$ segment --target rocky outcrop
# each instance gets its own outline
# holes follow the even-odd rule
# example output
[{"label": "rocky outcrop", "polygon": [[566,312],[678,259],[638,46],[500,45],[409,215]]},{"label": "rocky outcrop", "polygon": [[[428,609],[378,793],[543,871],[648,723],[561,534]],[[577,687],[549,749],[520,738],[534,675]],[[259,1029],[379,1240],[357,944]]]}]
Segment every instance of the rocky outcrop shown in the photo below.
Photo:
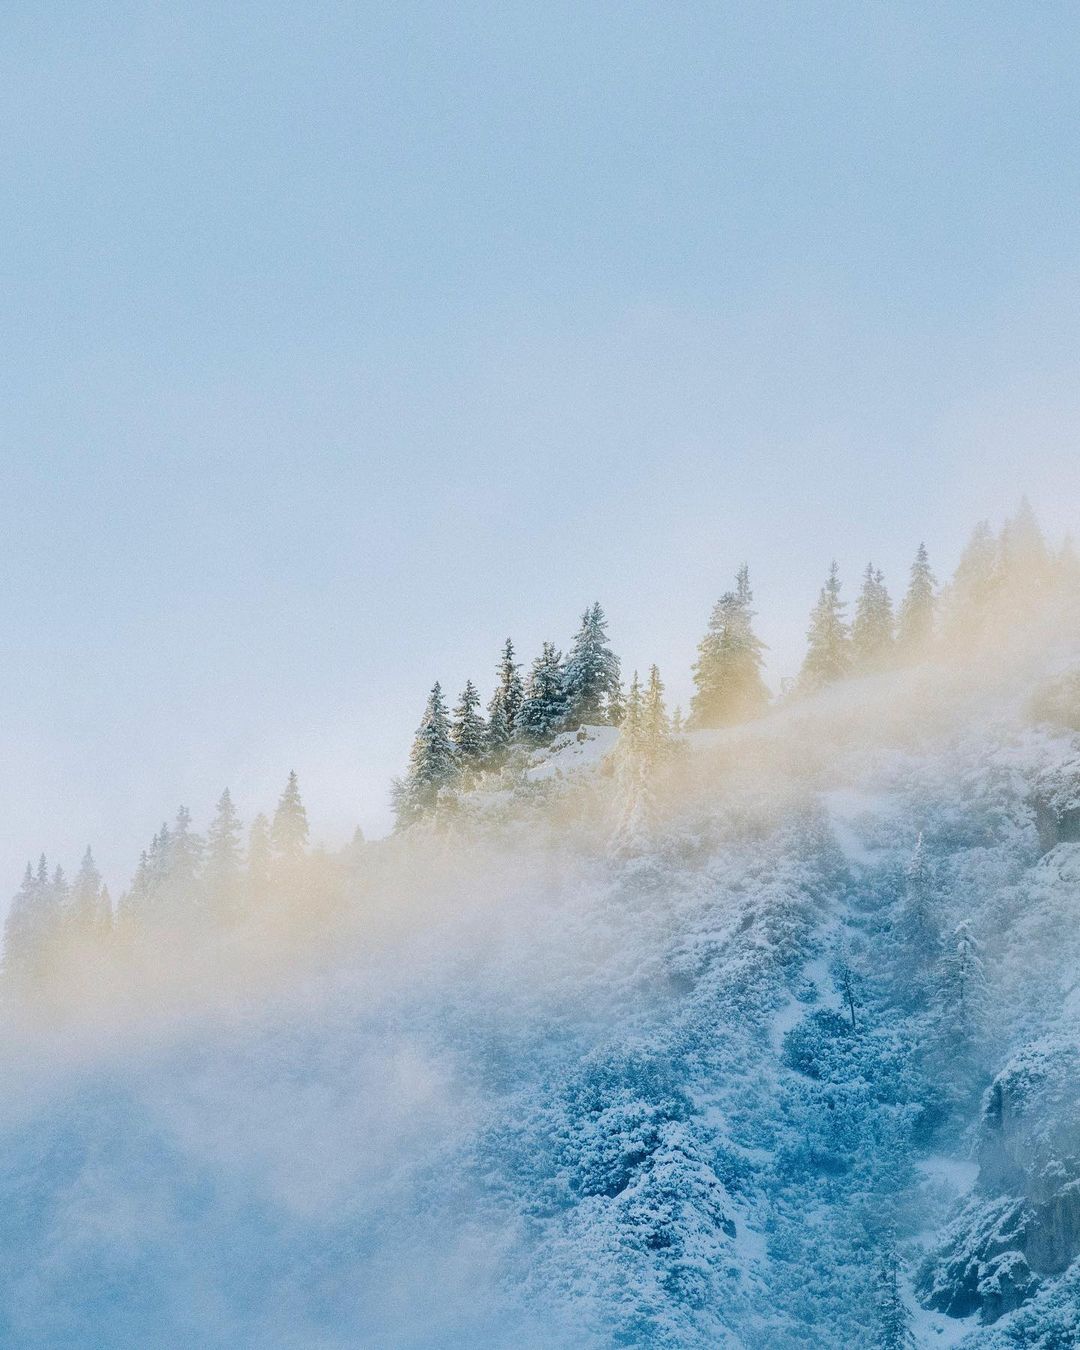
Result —
[{"label": "rocky outcrop", "polygon": [[1023,1305],[1037,1290],[1044,1279],[1063,1273],[1080,1253],[1080,1047],[1074,1038],[1063,1038],[1029,1047],[1002,1071],[987,1094],[979,1142],[980,1175],[977,1190],[951,1224],[941,1249],[922,1271],[920,1292],[930,1307],[958,1318],[977,1312],[986,1324]]}]

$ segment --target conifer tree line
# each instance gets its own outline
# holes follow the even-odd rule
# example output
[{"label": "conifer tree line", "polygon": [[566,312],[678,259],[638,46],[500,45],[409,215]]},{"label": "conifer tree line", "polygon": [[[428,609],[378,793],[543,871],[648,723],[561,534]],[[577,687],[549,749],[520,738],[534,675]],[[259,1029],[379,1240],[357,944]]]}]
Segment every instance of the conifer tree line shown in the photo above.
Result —
[{"label": "conifer tree line", "polygon": [[272,818],[257,814],[245,839],[243,826],[228,789],[223,790],[205,836],[194,831],[189,810],[181,805],[172,824],[165,821],[141,855],[130,885],[114,905],[88,846],[73,881],[68,881],[61,867],[50,868],[43,853],[35,866],[29,863],[7,915],[4,936],[3,973],[7,986],[28,986],[41,979],[51,960],[63,949],[75,950],[115,937],[200,914],[218,923],[228,923],[263,905],[276,890],[297,886],[308,855],[308,822],[295,771],[289,777]]},{"label": "conifer tree line", "polygon": [[559,733],[586,725],[618,725],[624,720],[620,664],[609,643],[606,616],[598,601],[584,611],[569,651],[565,655],[551,642],[545,642],[523,679],[512,639],[506,639],[497,664],[495,687],[483,715],[480,694],[470,679],[451,710],[440,683],[433,685],[413,742],[406,774],[392,785],[393,804],[399,829],[428,816],[448,793],[473,786],[481,774],[501,771],[515,751],[548,745]]},{"label": "conifer tree line", "polygon": [[[811,613],[802,668],[786,692],[791,697],[809,696],[849,677],[872,675],[918,662],[932,654],[939,643],[971,641],[1004,608],[1030,606],[1031,597],[1062,582],[1078,585],[1080,569],[1069,540],[1056,554],[1047,545],[1027,500],[997,535],[985,521],[976,527],[950,586],[939,587],[924,543],[917,547],[899,603],[895,605],[881,570],[870,562],[863,571],[851,618],[838,565],[832,562]],[[627,696],[620,680],[620,662],[609,644],[605,614],[598,602],[586,611],[567,655],[547,641],[522,680],[512,641],[507,639],[497,665],[495,688],[483,716],[479,691],[470,679],[452,710],[440,684],[433,686],[413,743],[406,775],[393,784],[393,799],[399,828],[429,817],[441,801],[514,762],[514,752],[549,745],[558,734],[585,725],[622,725],[626,745],[640,745],[636,707],[646,698],[635,674]],[[757,635],[749,570],[744,564],[714,606],[693,667],[694,691],[685,730],[724,728],[762,716],[774,702],[763,676],[765,645]],[[677,736],[685,729],[680,709],[674,711],[669,730]]]},{"label": "conifer tree line", "polygon": [[[486,777],[521,774],[531,752],[585,725],[620,727],[620,776],[625,788],[620,838],[631,841],[649,814],[652,777],[687,731],[732,726],[762,716],[773,701],[762,675],[765,646],[757,635],[749,570],[744,564],[713,608],[693,666],[694,693],[685,723],[679,708],[668,714],[660,670],[653,664],[643,682],[635,671],[626,690],[599,602],[585,610],[567,653],[547,641],[525,671],[509,638],[495,661],[494,687],[485,707],[478,686],[469,680],[452,706],[437,682],[430,691],[404,776],[392,785],[398,829],[420,822]],[[27,867],[6,919],[3,970],[10,981],[34,980],[58,945],[78,946],[193,913],[225,922],[256,910],[267,896],[302,890],[311,861],[307,819],[296,776],[291,773],[272,817],[257,814],[246,834],[228,790],[223,791],[205,835],[195,831],[187,808],[162,825],[140,858],[131,882],[114,907],[88,847],[72,880],[43,857]],[[899,605],[894,604],[882,572],[871,562],[864,569],[850,620],[838,566],[832,563],[812,610],[802,671],[782,697],[803,698],[849,677],[873,675],[918,661],[940,649],[965,651],[1034,613],[1040,596],[1056,591],[1080,597],[1080,563],[1068,539],[1060,549],[1049,548],[1026,501],[999,533],[984,522],[976,527],[948,586],[939,587],[924,545],[917,548]],[[904,921],[912,930],[909,948],[927,955],[937,941],[943,942],[942,964],[957,1007],[970,1008],[978,996],[979,947],[967,931],[929,939],[918,857],[913,864]],[[912,969],[913,986],[924,975]]]}]

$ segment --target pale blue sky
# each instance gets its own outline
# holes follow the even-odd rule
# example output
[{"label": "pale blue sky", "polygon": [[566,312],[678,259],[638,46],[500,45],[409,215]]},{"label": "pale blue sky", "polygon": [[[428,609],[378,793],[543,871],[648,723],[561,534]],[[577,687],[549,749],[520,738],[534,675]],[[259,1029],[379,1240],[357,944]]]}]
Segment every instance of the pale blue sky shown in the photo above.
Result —
[{"label": "pale blue sky", "polygon": [[796,668],[806,613],[834,552],[850,582],[871,555],[896,579],[922,536],[944,572],[975,518],[1005,512],[1025,490],[1055,531],[1078,521],[1080,15],[1073,4],[611,4],[81,3],[8,2],[0,54],[2,563],[3,874],[14,886],[24,857],[45,848],[70,867],[90,839],[116,884],[162,817],[184,800],[201,821],[226,782],[249,817],[296,767],[319,836],[385,828],[387,779],[401,764],[430,682],[488,684],[500,641],[510,632],[527,660],[546,636],[565,643],[584,604],[600,597],[627,665],[658,660],[679,698],[709,606],[742,559],[750,561],[775,678]]}]

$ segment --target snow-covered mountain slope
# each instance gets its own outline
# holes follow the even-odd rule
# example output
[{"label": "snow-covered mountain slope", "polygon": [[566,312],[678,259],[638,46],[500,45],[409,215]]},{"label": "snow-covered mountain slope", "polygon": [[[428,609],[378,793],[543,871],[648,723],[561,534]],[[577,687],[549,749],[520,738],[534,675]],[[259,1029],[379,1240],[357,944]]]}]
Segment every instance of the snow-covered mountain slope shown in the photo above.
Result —
[{"label": "snow-covered mountain slope", "polygon": [[977,674],[931,668],[856,683],[738,730],[684,738],[649,780],[622,771],[612,733],[561,745],[509,788],[466,796],[444,820],[349,855],[343,903],[312,913],[296,904],[223,936],[159,935],[153,948],[120,952],[38,1023],[8,1024],[0,1128],[0,1344],[24,1347],[611,1347],[845,1347],[882,1345],[883,1291],[894,1277],[916,1345],[1065,1347],[1080,1344],[1080,842],[1076,841],[1080,743],[1067,700],[1048,721],[1031,712],[1053,677],[1080,657],[1060,635]]}]

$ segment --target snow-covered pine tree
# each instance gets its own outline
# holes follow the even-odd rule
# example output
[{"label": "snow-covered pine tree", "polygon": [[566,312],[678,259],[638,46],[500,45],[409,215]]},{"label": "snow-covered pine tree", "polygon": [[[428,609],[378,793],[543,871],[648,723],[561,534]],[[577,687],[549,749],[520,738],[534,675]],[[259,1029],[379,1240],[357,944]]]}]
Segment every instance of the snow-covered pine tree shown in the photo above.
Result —
[{"label": "snow-covered pine tree", "polygon": [[520,673],[520,663],[514,662],[515,651],[512,641],[508,636],[504,645],[497,671],[497,684],[494,698],[499,699],[506,724],[512,734],[518,710],[524,696],[523,682]]},{"label": "snow-covered pine tree", "polygon": [[616,727],[620,726],[625,713],[625,700],[622,686],[621,677],[609,694],[607,709],[607,719],[609,724]]},{"label": "snow-covered pine tree", "polygon": [[515,725],[515,733],[528,744],[541,745],[549,743],[567,721],[567,706],[561,654],[551,642],[545,642],[539,656],[534,660],[525,688],[524,698],[518,710]]},{"label": "snow-covered pine tree", "polygon": [[618,701],[620,681],[620,663],[608,643],[605,614],[597,601],[584,612],[566,661],[564,676],[565,718],[567,726],[574,727],[584,724],[602,724],[610,721],[612,699]]},{"label": "snow-covered pine tree", "polygon": [[669,750],[671,730],[663,695],[664,688],[658,668],[654,663],[651,667],[643,701],[642,726],[645,756],[650,767],[657,764]]},{"label": "snow-covered pine tree", "polygon": [[969,1040],[976,1032],[984,1009],[986,980],[980,945],[973,934],[968,920],[962,920],[945,943],[940,965],[940,992],[943,1009],[955,1032],[963,1041]]},{"label": "snow-covered pine tree", "polygon": [[873,673],[885,669],[889,664],[893,653],[895,624],[892,605],[881,571],[868,564],[864,576],[862,588],[857,601],[851,636],[854,669],[860,673]]},{"label": "snow-covered pine tree", "polygon": [[486,724],[480,712],[480,696],[472,681],[468,679],[453,714],[450,736],[456,751],[458,763],[462,770],[477,770],[482,766],[488,747]]},{"label": "snow-covered pine tree", "polygon": [[624,755],[640,752],[644,745],[644,700],[638,673],[635,669],[631,680],[622,722],[620,728],[620,750]]},{"label": "snow-covered pine tree", "polygon": [[484,762],[490,768],[498,768],[504,761],[512,743],[513,730],[506,716],[504,697],[501,688],[497,688],[493,694],[488,706],[488,717],[485,730],[485,747]]},{"label": "snow-covered pine tree", "polygon": [[934,633],[936,606],[936,581],[930,566],[925,544],[920,543],[911,570],[909,586],[900,609],[897,630],[897,649],[903,659],[916,660],[928,652]]},{"label": "snow-covered pine tree", "polygon": [[752,594],[747,566],[743,565],[737,573],[735,590],[724,593],[713,609],[706,634],[699,645],[694,671],[696,691],[691,702],[690,726],[712,728],[735,724],[761,715],[768,704],[769,696],[761,674],[763,645],[753,630]]},{"label": "snow-covered pine tree", "polygon": [[903,1297],[900,1281],[899,1262],[894,1239],[890,1235],[885,1241],[878,1265],[875,1292],[875,1350],[911,1350],[914,1344],[910,1327],[910,1319]]},{"label": "snow-covered pine tree", "polygon": [[302,863],[308,844],[309,827],[306,812],[300,794],[296,772],[291,771],[275,812],[270,830],[270,840],[273,858],[277,867],[292,871]]},{"label": "snow-covered pine tree", "polygon": [[844,617],[846,602],[840,598],[841,585],[838,566],[834,560],[812,613],[808,636],[808,648],[799,679],[800,690],[805,693],[812,693],[846,677],[850,673],[852,656],[849,626]]},{"label": "snow-covered pine tree", "polygon": [[241,823],[228,788],[225,788],[218,801],[215,816],[207,832],[204,886],[210,908],[223,915],[232,915],[241,907],[242,889],[242,870]]},{"label": "snow-covered pine tree", "polygon": [[862,1001],[862,980],[851,951],[845,947],[836,954],[831,965],[831,971],[834,987],[848,1013],[852,1031],[858,1030],[856,1012]]},{"label": "snow-covered pine tree", "polygon": [[615,815],[609,850],[613,857],[626,858],[636,857],[648,850],[653,816],[653,799],[649,777],[647,696],[642,689],[637,670],[631,680],[620,730],[616,767]]},{"label": "snow-covered pine tree", "polygon": [[429,696],[422,719],[413,741],[407,773],[396,789],[394,804],[398,828],[405,828],[432,812],[436,806],[440,792],[451,787],[457,780],[459,770],[455,747],[451,739],[449,719],[440,684],[436,682]]}]

